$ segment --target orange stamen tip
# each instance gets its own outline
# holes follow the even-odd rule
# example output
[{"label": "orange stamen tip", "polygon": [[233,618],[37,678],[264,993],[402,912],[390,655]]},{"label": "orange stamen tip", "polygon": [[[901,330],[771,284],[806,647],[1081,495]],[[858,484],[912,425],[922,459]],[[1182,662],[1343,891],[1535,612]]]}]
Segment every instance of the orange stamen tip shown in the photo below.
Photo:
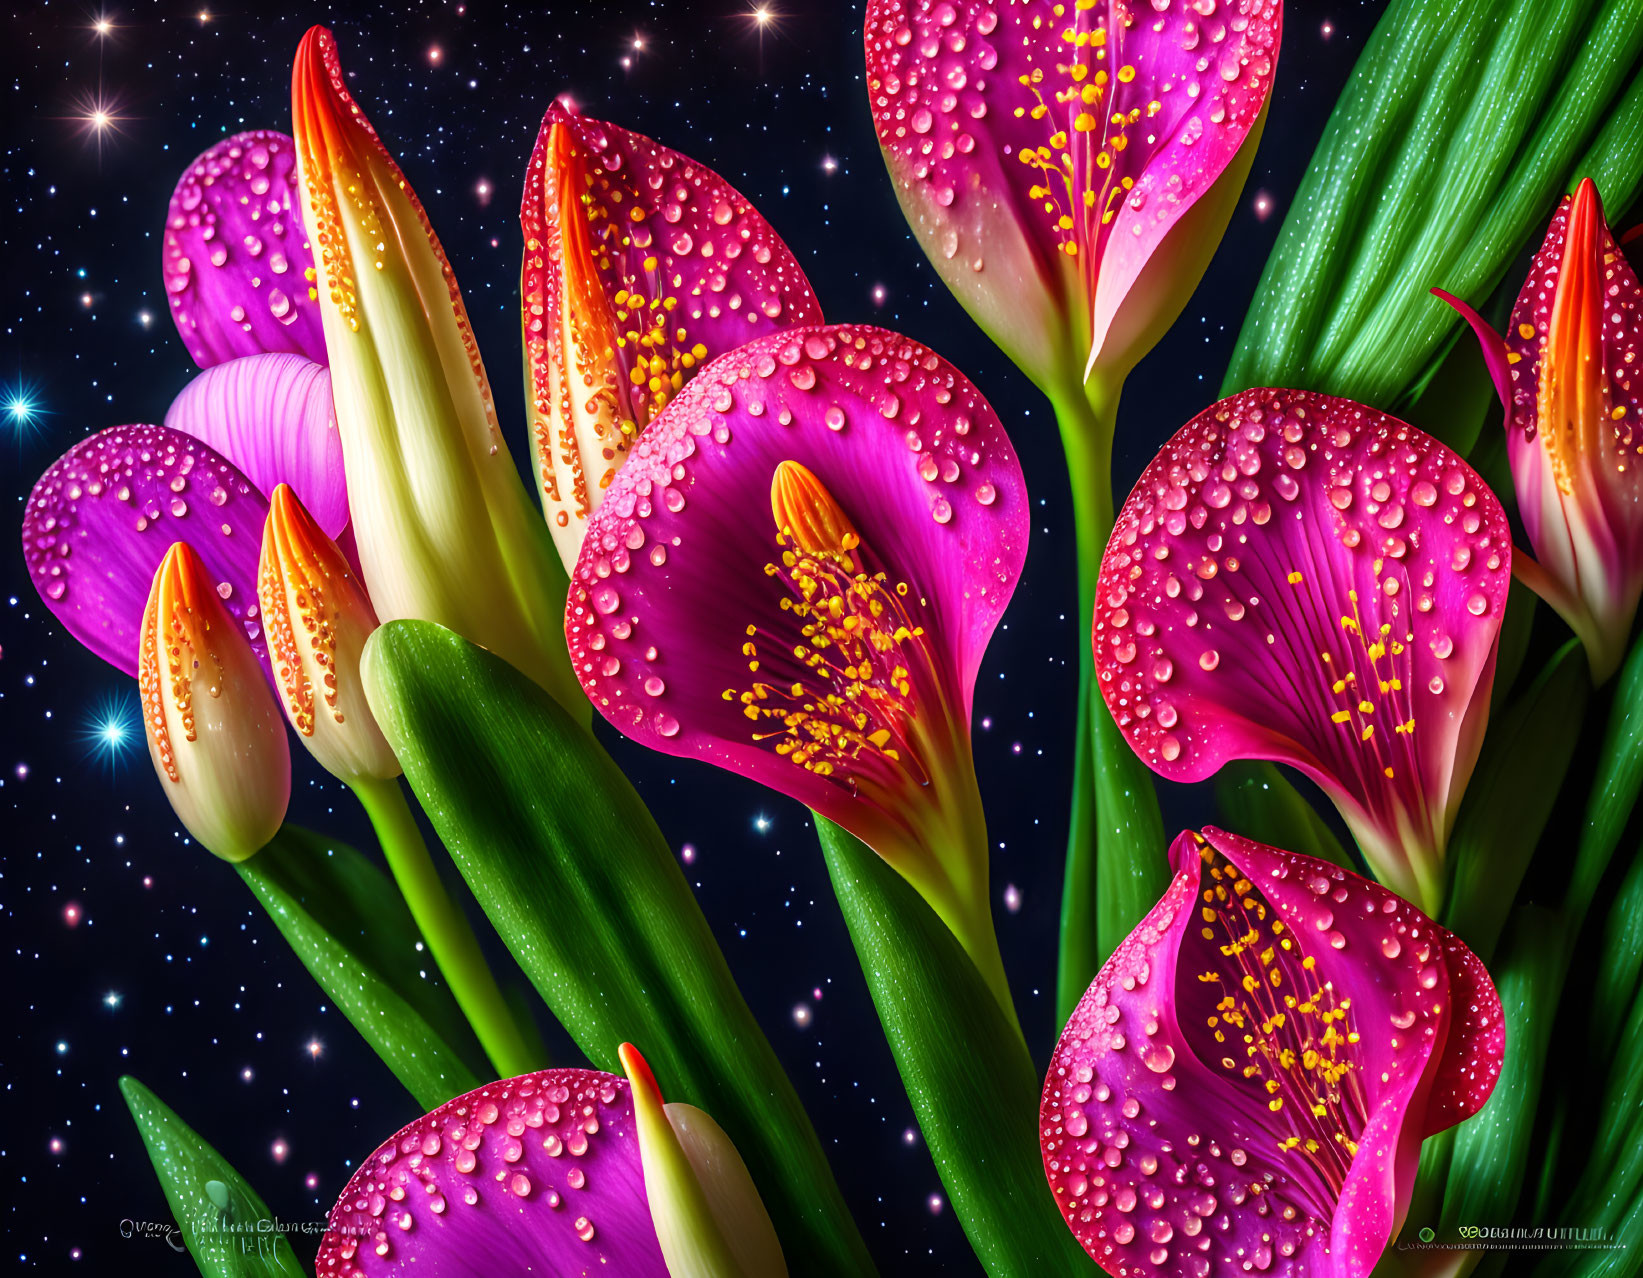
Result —
[{"label": "orange stamen tip", "polygon": [[636,1088],[643,1088],[660,1103],[661,1093],[654,1075],[646,1060],[636,1047],[630,1043],[622,1043],[619,1048],[619,1058],[631,1084]]},{"label": "orange stamen tip", "polygon": [[860,545],[861,538],[850,519],[825,485],[812,471],[796,461],[784,460],[774,470],[771,489],[772,514],[779,534],[789,539],[804,553],[848,562],[853,560],[852,552]]}]

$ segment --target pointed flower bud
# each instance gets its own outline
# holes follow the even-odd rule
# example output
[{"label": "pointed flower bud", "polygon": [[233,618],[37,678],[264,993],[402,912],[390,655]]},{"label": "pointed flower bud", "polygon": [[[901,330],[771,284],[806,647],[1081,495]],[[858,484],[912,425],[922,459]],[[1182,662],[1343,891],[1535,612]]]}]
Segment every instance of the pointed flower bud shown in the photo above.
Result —
[{"label": "pointed flower bud", "polygon": [[139,684],[151,759],[177,816],[201,845],[231,863],[245,860],[271,840],[284,819],[290,795],[290,762],[283,724],[266,688],[264,673],[240,623],[230,614],[202,560],[185,541],[174,543],[155,574],[141,626]]},{"label": "pointed flower bud", "polygon": [[282,484],[275,489],[264,531],[259,571],[259,593],[271,664],[282,694],[286,716],[314,757],[333,775],[348,783],[363,777],[386,779],[400,775],[400,766],[371,713],[358,672],[363,645],[378,623],[367,596],[341,552],[297,499],[290,487]]},{"label": "pointed flower bud", "polygon": [[521,294],[534,453],[544,511],[566,566],[573,569],[585,528],[639,432],[708,360],[777,329],[821,322],[821,309],[796,259],[774,230],[741,194],[710,169],[637,133],[584,117],[559,101],[546,114],[529,167],[521,210],[524,251]]},{"label": "pointed flower bud", "polygon": [[454,274],[416,194],[347,90],[330,32],[316,26],[303,38],[293,71],[293,119],[304,214],[316,257],[316,276],[352,518],[364,580],[381,619],[416,618],[436,621],[499,654],[581,712],[558,624],[565,577],[530,503],[499,432],[491,391]]},{"label": "pointed flower bud", "polygon": [[1624,657],[1643,587],[1643,378],[1643,289],[1606,222],[1596,186],[1588,178],[1559,207],[1515,305],[1504,342],[1471,308],[1440,291],[1476,329],[1507,412],[1508,452],[1521,515],[1535,558],[1520,554],[1514,567],[1519,577],[1559,613],[1584,643],[1595,680],[1607,680]]}]

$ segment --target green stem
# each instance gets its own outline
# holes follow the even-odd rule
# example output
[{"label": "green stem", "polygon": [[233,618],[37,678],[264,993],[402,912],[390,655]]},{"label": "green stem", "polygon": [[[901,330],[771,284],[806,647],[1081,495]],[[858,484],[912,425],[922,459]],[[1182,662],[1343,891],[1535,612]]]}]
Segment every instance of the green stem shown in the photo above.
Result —
[{"label": "green stem", "polygon": [[397,779],[360,778],[351,785],[372,824],[392,873],[435,962],[500,1077],[513,1077],[542,1067],[544,1063],[530,1049],[486,963],[468,921],[447,894]]},{"label": "green stem", "polygon": [[1078,731],[1074,753],[1074,778],[1063,894],[1057,988],[1057,1024],[1066,1022],[1106,957],[1161,896],[1167,883],[1162,824],[1150,773],[1122,737],[1095,685],[1091,630],[1097,580],[1113,521],[1111,446],[1121,385],[1108,386],[1094,378],[1089,384],[1068,386],[1051,394],[1067,460],[1074,512],[1079,598],[1077,639],[1079,647]]}]

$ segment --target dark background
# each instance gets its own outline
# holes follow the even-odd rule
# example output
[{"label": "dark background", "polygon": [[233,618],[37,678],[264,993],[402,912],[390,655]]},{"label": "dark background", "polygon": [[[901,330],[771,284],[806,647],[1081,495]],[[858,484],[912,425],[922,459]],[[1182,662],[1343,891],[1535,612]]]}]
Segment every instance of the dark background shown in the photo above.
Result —
[{"label": "dark background", "polygon": [[[1054,962],[1078,644],[1069,496],[1048,406],[947,296],[906,231],[878,153],[864,96],[860,3],[772,0],[762,35],[748,0],[527,6],[483,3],[93,6],[93,0],[14,5],[0,30],[7,96],[0,168],[0,473],[14,528],[36,476],[83,435],[116,423],[156,420],[195,370],[172,326],[160,278],[160,241],[170,189],[191,157],[222,137],[254,126],[288,129],[290,57],[308,24],[332,25],[355,93],[423,198],[460,279],[515,453],[526,449],[518,380],[518,188],[543,110],[568,90],[586,113],[640,130],[716,168],[755,202],[799,255],[831,320],[873,321],[924,340],[965,370],[998,409],[1021,455],[1038,515],[1026,574],[986,660],[976,699],[976,751],[990,818],[998,931],[1030,1042],[1041,1063],[1053,1042]],[[0,991],[0,1190],[6,1262],[57,1271],[193,1273],[162,1241],[121,1238],[122,1219],[169,1221],[169,1212],[115,1084],[128,1071],[148,1084],[251,1180],[281,1218],[322,1217],[359,1159],[418,1109],[318,989],[231,870],[185,840],[147,762],[133,681],[79,648],[38,601],[14,540],[0,558]],[[915,1127],[801,809],[738,778],[650,753],[605,734],[675,846],[695,848],[687,873],[752,1006],[806,1103],[884,1274],[979,1274]],[[1165,437],[1212,400],[1260,270],[1324,122],[1381,5],[1291,2],[1271,119],[1242,204],[1207,279],[1173,331],[1130,379],[1120,418],[1115,480],[1121,494]],[[372,848],[369,829],[348,794],[295,746],[292,819]],[[1171,823],[1191,818],[1180,791],[1163,796]],[[544,1025],[561,1063],[576,1055],[557,1027]]]}]

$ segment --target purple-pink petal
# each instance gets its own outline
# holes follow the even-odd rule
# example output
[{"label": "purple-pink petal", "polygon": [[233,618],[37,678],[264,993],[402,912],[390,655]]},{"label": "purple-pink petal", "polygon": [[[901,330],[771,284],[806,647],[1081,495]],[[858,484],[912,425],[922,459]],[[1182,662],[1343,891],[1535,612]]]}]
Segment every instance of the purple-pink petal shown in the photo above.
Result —
[{"label": "purple-pink petal", "polygon": [[[989,332],[1025,366],[1035,370],[1066,341],[1080,339],[1079,372],[1091,345],[1099,348],[1112,317],[1165,237],[1226,170],[1258,118],[1271,85],[1283,18],[1278,0],[1109,0],[1059,7],[980,0],[870,0],[866,24],[868,88],[878,136],[909,222],[943,278]],[[1062,308],[1076,327],[1073,339],[1054,320]]]},{"label": "purple-pink petal", "polygon": [[1502,505],[1464,461],[1428,435],[1371,408],[1310,392],[1259,389],[1214,404],[1174,435],[1144,472],[1116,521],[1097,588],[1093,638],[1099,687],[1120,728],[1145,763],[1174,780],[1200,781],[1234,758],[1270,759],[1296,766],[1327,788],[1358,831],[1377,830],[1391,843],[1422,842],[1426,851],[1440,850],[1478,750],[1511,568],[1510,535]]},{"label": "purple-pink petal", "polygon": [[297,354],[280,353],[246,356],[211,367],[194,378],[175,399],[166,414],[165,425],[203,440],[235,464],[265,496],[282,482],[288,484],[329,537],[337,537],[349,518],[341,443],[335,417],[328,369]]},{"label": "purple-pink petal", "polygon": [[1500,1003],[1480,964],[1458,940],[1388,890],[1337,867],[1213,830],[1180,836],[1170,851],[1176,877],[1161,901],[1107,962],[1063,1031],[1046,1080],[1040,1118],[1047,1177],[1069,1226],[1092,1256],[1111,1274],[1207,1275],[1232,1271],[1356,1278],[1369,1274],[1407,1209],[1421,1140],[1480,1109],[1498,1078],[1503,1041]]},{"label": "purple-pink petal", "polygon": [[[1029,520],[1022,472],[1000,422],[976,389],[954,367],[911,340],[880,329],[828,326],[771,334],[722,357],[694,379],[644,433],[591,522],[572,581],[565,622],[573,663],[595,707],[624,733],[665,753],[707,759],[794,797],[874,842],[875,823],[904,821],[936,799],[916,792],[949,762],[946,749],[967,749],[971,695],[983,651],[1020,575]],[[858,533],[865,580],[850,588],[851,609],[872,594],[874,635],[885,640],[866,680],[842,673],[837,650],[811,628],[770,512],[772,478],[783,461],[797,462],[818,478]],[[795,648],[820,654],[814,662],[795,656]]]},{"label": "purple-pink petal", "polygon": [[318,1278],[354,1278],[410,1272],[437,1278],[498,1278],[502,1275],[608,1274],[610,1278],[667,1278],[668,1272],[651,1222],[629,1085],[623,1078],[586,1069],[550,1069],[487,1085],[448,1102],[401,1130],[364,1161],[335,1204],[315,1265]]},{"label": "purple-pink petal", "polygon": [[260,659],[265,650],[257,614],[257,567],[267,502],[247,478],[204,442],[164,426],[126,425],[109,428],[76,444],[44,473],[29,495],[21,538],[29,575],[48,608],[84,646],[135,677],[143,612],[156,569],[173,543],[188,541],[212,576],[230,614],[241,621]]},{"label": "purple-pink petal", "polygon": [[295,146],[290,136],[271,130],[252,130],[222,140],[194,160],[179,180],[168,209],[163,250],[163,277],[173,319],[190,354],[203,369],[242,356],[266,352],[295,352],[322,364],[326,356],[318,303],[310,299],[312,261],[303,224],[295,170]]}]

